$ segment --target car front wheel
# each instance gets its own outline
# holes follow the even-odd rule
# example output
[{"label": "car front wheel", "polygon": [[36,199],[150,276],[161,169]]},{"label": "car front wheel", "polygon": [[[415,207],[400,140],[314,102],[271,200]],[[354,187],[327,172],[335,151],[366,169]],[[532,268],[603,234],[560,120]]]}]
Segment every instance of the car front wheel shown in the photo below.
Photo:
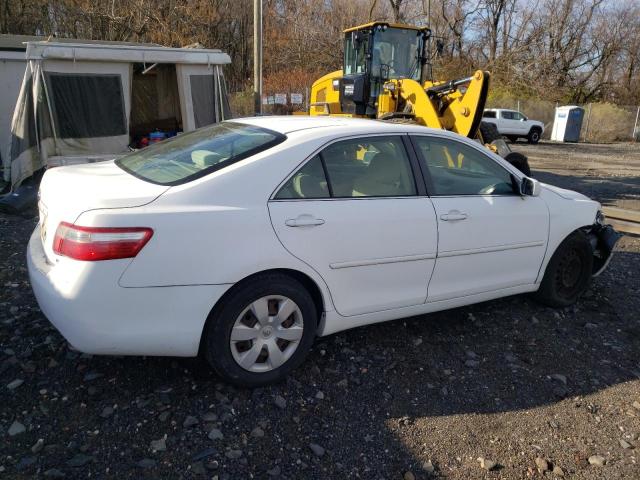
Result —
[{"label": "car front wheel", "polygon": [[317,323],[317,310],[312,298],[301,283],[286,275],[275,273],[256,276],[237,286],[211,314],[205,330],[203,346],[206,360],[221,377],[230,382],[243,387],[257,387],[278,382],[300,365],[306,356],[315,338]]},{"label": "car front wheel", "polygon": [[582,293],[587,289],[591,278],[593,263],[593,253],[591,245],[586,235],[581,231],[576,231],[564,240],[553,255],[548,264],[539,289],[535,296],[540,302],[553,307],[565,307],[574,304]]}]

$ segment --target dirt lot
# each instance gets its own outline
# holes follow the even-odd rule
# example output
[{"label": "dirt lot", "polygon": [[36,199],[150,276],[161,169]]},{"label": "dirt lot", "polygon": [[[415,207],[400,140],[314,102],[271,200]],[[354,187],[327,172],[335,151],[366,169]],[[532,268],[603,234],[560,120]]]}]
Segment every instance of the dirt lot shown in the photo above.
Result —
[{"label": "dirt lot", "polygon": [[[424,479],[529,478],[640,479],[640,239],[624,238],[611,265],[576,306],[562,311],[542,307],[523,295],[456,310],[361,328],[318,340],[306,363],[283,385],[251,391],[236,389],[220,382],[196,361],[187,359],[90,357],[73,351],[40,313],[29,287],[24,256],[27,241],[36,218],[0,216],[0,477],[6,478],[303,478]],[[515,146],[531,156],[535,177],[581,191],[607,203],[636,208],[640,199],[640,146]]]},{"label": "dirt lot", "polygon": [[527,155],[536,177],[547,183],[579,191],[607,205],[636,210],[640,210],[640,144],[629,143],[609,144],[561,144],[546,142],[534,146],[519,142],[511,148]]}]

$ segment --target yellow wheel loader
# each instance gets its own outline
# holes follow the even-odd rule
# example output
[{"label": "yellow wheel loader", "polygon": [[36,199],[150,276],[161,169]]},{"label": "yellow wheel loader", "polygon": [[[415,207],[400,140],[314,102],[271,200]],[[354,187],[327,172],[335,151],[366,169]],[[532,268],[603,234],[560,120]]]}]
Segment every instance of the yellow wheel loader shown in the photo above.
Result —
[{"label": "yellow wheel loader", "polygon": [[320,78],[312,85],[310,99],[310,115],[346,116],[415,123],[434,128],[446,129],[467,137],[479,140],[504,157],[526,174],[530,174],[526,157],[509,149],[493,124],[481,122],[488,91],[490,78],[489,72],[478,70],[469,77],[443,82],[433,81],[431,74],[430,56],[431,32],[430,28],[375,22],[345,30],[343,69],[332,72]]}]

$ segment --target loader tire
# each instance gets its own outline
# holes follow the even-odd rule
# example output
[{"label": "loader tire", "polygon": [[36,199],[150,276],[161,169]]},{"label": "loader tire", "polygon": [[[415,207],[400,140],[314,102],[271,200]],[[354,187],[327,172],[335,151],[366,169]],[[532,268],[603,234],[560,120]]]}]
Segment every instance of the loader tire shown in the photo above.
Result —
[{"label": "loader tire", "polygon": [[482,141],[486,144],[491,144],[495,140],[501,139],[502,137],[498,131],[497,127],[494,123],[486,122],[481,122],[479,127],[480,133],[482,137]]},{"label": "loader tire", "polygon": [[529,178],[531,175],[531,170],[528,162],[528,158],[524,155],[518,152],[511,152],[503,158]]}]

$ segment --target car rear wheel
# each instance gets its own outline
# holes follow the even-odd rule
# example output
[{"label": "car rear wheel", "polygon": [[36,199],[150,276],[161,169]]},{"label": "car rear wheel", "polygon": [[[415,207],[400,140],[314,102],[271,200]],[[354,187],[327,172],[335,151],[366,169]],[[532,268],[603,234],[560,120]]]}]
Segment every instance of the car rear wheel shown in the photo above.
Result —
[{"label": "car rear wheel", "polygon": [[591,245],[586,235],[581,231],[576,231],[564,240],[557,249],[548,264],[540,287],[535,296],[540,302],[553,307],[564,307],[574,304],[582,293],[587,289],[591,278],[593,263],[593,253]]},{"label": "car rear wheel", "polygon": [[207,361],[222,378],[237,385],[247,387],[257,387],[278,382],[300,365],[306,356],[315,338],[317,323],[317,310],[313,300],[302,284],[286,275],[276,273],[256,276],[237,286],[210,315],[203,339],[204,354]]},{"label": "car rear wheel", "polygon": [[539,141],[541,137],[541,132],[539,128],[532,128],[529,133],[527,137],[528,142],[531,144],[537,144]]}]

